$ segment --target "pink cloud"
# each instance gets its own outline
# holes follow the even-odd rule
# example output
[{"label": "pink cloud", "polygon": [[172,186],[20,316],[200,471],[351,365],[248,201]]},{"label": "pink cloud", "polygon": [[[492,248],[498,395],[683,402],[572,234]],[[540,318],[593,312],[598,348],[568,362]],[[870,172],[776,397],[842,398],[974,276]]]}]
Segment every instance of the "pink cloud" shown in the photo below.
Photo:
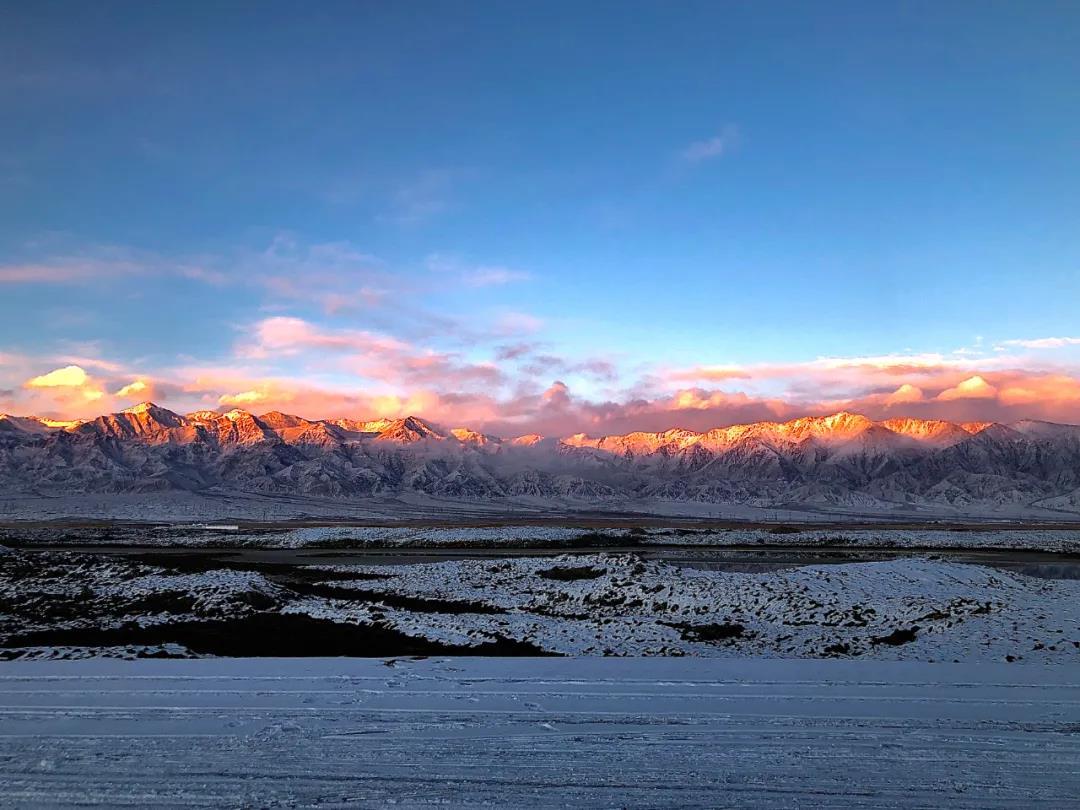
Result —
[{"label": "pink cloud", "polygon": [[108,278],[145,272],[145,267],[135,262],[127,261],[111,261],[65,257],[41,263],[14,264],[0,265],[0,284],[71,284],[92,283]]},{"label": "pink cloud", "polygon": [[278,316],[261,320],[247,328],[232,357],[219,364],[191,364],[156,369],[152,376],[113,359],[93,355],[99,346],[77,347],[78,354],[29,357],[7,353],[0,363],[0,409],[13,413],[86,417],[148,398],[180,411],[241,406],[257,412],[278,409],[313,418],[419,415],[450,426],[465,426],[504,436],[535,432],[562,435],[579,432],[595,434],[684,427],[700,430],[734,423],[854,410],[874,418],[911,417],[1008,422],[1022,418],[1080,422],[1080,373],[1068,366],[1020,366],[1018,358],[1000,355],[989,358],[909,354],[819,359],[801,363],[745,365],[706,365],[643,377],[636,385],[621,387],[617,365],[601,358],[573,358],[541,353],[533,342],[489,344],[487,360],[482,344],[463,351],[437,350],[373,331],[327,327],[296,317]]},{"label": "pink cloud", "polygon": [[321,350],[363,352],[395,352],[408,349],[408,345],[391,337],[360,330],[324,330],[300,318],[282,316],[269,318],[258,322],[253,329],[253,341],[242,346],[240,352],[241,356],[253,358],[264,358],[276,355],[288,355],[310,350]]}]

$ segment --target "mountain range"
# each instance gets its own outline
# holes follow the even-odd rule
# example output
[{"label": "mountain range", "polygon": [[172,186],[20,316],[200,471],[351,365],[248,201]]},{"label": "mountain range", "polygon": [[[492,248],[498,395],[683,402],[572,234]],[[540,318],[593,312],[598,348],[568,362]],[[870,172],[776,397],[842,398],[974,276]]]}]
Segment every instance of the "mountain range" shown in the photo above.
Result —
[{"label": "mountain range", "polygon": [[311,420],[275,411],[257,416],[244,410],[192,412],[184,416],[148,402],[122,411],[79,422],[0,415],[0,484],[8,494],[55,495],[78,493],[237,492],[350,499],[414,492],[444,498],[488,501],[547,497],[594,504],[642,500],[836,508],[867,512],[942,506],[954,510],[1019,507],[1080,513],[1080,426],[1035,421],[958,423],[915,419],[874,420],[852,413],[723,427],[701,432],[680,429],[597,437],[580,434],[562,438],[529,435],[505,439],[464,428],[447,430],[419,418]]}]

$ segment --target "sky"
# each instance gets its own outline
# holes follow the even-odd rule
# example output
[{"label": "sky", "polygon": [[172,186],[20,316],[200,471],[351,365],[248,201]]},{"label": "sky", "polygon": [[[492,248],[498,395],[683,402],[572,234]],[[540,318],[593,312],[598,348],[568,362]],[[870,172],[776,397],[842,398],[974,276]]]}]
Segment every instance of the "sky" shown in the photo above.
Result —
[{"label": "sky", "polygon": [[1080,6],[1074,3],[920,2],[894,3],[598,2],[238,3],[0,3],[0,412],[83,418],[149,400],[176,410],[280,410],[312,418],[408,416],[508,435],[696,428],[852,410],[872,416],[1080,422]]}]

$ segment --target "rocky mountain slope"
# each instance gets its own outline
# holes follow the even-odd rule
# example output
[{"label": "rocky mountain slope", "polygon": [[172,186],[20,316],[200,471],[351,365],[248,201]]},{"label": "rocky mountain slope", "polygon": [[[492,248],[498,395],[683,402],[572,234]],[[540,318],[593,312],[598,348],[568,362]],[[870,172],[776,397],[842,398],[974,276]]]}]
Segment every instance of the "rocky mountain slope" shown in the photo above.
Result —
[{"label": "rocky mountain slope", "polygon": [[84,422],[62,422],[32,417],[0,416],[0,484],[7,492],[39,495],[178,491],[197,492],[241,492],[350,499],[410,492],[459,499],[488,500],[555,498],[586,502],[644,499],[779,506],[795,504],[871,511],[932,505],[960,509],[1014,505],[1080,513],[1080,426],[1023,421],[1009,425],[906,419],[874,421],[853,413],[724,427],[700,433],[681,429],[596,438],[580,434],[561,439],[533,435],[504,439],[463,428],[447,430],[415,417],[391,420],[312,420],[277,412],[257,416],[245,411],[177,413],[148,403]]}]

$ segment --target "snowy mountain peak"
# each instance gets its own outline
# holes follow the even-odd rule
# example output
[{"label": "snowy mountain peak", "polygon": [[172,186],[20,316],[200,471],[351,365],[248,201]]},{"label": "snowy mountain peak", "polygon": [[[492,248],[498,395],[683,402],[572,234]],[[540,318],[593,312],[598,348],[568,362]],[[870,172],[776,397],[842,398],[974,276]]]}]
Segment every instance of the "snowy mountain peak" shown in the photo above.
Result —
[{"label": "snowy mountain peak", "polygon": [[961,441],[972,434],[960,426],[950,422],[939,420],[926,420],[911,418],[895,418],[882,421],[880,425],[897,434],[919,442],[926,442],[944,446]]},{"label": "snowy mountain peak", "polygon": [[562,439],[560,443],[574,447],[596,447],[601,439],[592,439],[584,432],[571,435]]},{"label": "snowy mountain peak", "polygon": [[274,430],[307,427],[316,424],[297,416],[277,411],[273,411],[260,415],[259,420]]},{"label": "snowy mountain peak", "polygon": [[485,446],[500,443],[499,439],[493,436],[477,432],[467,428],[459,427],[451,430],[450,432],[459,442],[476,446]]},{"label": "snowy mountain peak", "polygon": [[427,439],[443,439],[447,437],[431,425],[418,417],[410,416],[392,421],[378,433],[378,439],[401,443],[411,443]]},{"label": "snowy mountain peak", "polygon": [[539,434],[528,434],[516,437],[510,440],[510,444],[517,446],[534,446],[544,441],[544,437]]},{"label": "snowy mountain peak", "polygon": [[77,421],[54,420],[35,416],[22,417],[5,414],[0,414],[0,430],[15,431],[26,433],[42,434],[77,426],[81,422]]},{"label": "snowy mountain peak", "polygon": [[185,419],[194,422],[205,422],[214,421],[220,418],[221,414],[219,412],[212,410],[200,410],[186,414]]}]

